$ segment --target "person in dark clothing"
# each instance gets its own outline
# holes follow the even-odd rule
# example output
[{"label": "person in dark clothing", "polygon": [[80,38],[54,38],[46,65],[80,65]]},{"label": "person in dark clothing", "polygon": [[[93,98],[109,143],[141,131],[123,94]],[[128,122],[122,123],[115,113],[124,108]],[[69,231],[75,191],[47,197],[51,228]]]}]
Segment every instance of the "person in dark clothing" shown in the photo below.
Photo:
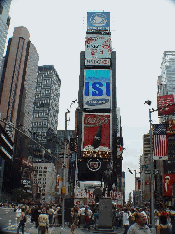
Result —
[{"label": "person in dark clothing", "polygon": [[38,208],[36,205],[33,213],[34,213],[34,215],[35,227],[38,228],[38,219],[39,215]]},{"label": "person in dark clothing", "polygon": [[24,234],[24,228],[26,221],[26,215],[25,217],[24,209],[22,209],[21,217],[17,230],[17,234],[18,234],[21,227],[22,227],[22,234]]},{"label": "person in dark clothing", "polygon": [[160,223],[157,227],[157,234],[172,234],[172,229],[170,225],[168,225],[167,219],[166,215],[161,215],[160,218]]}]

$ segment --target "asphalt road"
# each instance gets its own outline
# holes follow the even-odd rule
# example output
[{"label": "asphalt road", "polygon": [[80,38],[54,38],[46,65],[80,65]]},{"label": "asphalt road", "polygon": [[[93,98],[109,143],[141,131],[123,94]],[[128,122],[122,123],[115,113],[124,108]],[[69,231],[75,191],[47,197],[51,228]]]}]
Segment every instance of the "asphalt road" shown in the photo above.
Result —
[{"label": "asphalt road", "polygon": [[[0,207],[0,224],[1,228],[4,232],[11,233],[16,233],[17,227],[17,222],[15,218],[15,213],[13,208],[6,208]],[[25,234],[38,234],[38,231],[33,223],[31,223],[31,217],[29,216],[27,216],[27,221],[25,227]],[[49,230],[49,234],[71,234],[71,230],[66,225],[65,229],[63,229],[60,227],[50,227]],[[91,234],[98,233],[95,231],[91,230],[89,231],[82,228],[76,228],[75,231],[76,234],[80,234],[87,233]],[[123,230],[121,229],[118,229],[112,233],[119,234],[123,234]],[[105,233],[109,234],[111,232],[98,232],[100,234],[104,234]]]}]

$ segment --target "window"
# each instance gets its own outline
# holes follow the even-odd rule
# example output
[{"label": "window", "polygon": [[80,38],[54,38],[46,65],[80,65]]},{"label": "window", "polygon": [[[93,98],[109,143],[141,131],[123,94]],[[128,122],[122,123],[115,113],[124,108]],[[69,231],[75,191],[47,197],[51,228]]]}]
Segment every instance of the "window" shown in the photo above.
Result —
[{"label": "window", "polygon": [[42,174],[39,174],[39,176],[42,176]]},{"label": "window", "polygon": [[42,173],[41,169],[39,172],[40,173]]},{"label": "window", "polygon": [[1,15],[3,11],[3,7],[1,1],[0,3],[0,15]]},{"label": "window", "polygon": [[47,167],[44,167],[44,169],[47,169]]}]

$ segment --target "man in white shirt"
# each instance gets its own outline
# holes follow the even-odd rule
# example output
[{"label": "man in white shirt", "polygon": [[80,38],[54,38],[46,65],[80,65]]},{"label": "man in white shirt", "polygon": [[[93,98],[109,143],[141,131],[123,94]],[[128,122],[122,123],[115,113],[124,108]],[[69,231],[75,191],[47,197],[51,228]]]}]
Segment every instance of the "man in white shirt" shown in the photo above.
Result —
[{"label": "man in white shirt", "polygon": [[16,213],[17,225],[18,225],[21,219],[22,213],[22,211],[20,207],[18,207],[16,211]]},{"label": "man in white shirt", "polygon": [[125,208],[124,207],[123,220],[123,225],[125,229],[124,234],[127,234],[127,232],[129,228],[129,213],[127,209]]}]

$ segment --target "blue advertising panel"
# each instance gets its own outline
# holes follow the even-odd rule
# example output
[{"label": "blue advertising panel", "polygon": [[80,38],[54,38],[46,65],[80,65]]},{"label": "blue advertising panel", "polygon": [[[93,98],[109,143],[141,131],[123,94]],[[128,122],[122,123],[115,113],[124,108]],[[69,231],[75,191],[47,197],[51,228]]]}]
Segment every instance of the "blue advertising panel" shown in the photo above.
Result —
[{"label": "blue advertising panel", "polygon": [[87,31],[110,31],[110,12],[87,12]]},{"label": "blue advertising panel", "polygon": [[85,74],[84,95],[84,108],[93,109],[110,109],[111,107],[111,70],[103,69],[99,70],[95,69],[91,69],[89,70],[85,70]]}]

